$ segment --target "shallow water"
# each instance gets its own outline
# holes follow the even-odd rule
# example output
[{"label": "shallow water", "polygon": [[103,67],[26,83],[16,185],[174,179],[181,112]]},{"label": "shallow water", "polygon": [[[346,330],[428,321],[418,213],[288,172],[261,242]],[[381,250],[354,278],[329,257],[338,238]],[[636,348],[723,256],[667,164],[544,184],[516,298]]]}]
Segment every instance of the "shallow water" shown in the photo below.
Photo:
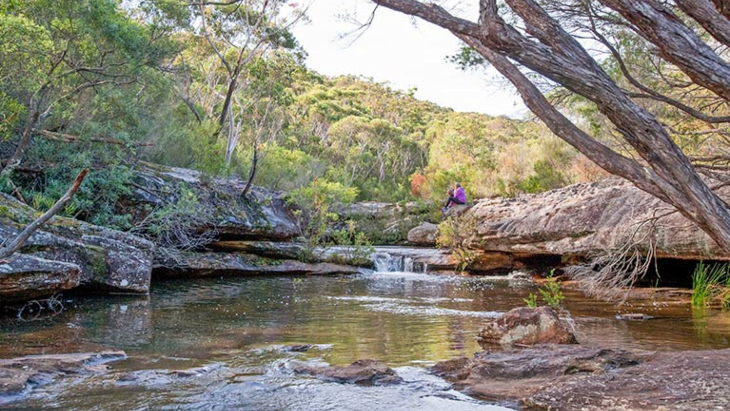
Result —
[{"label": "shallow water", "polygon": [[[449,389],[447,383],[426,373],[424,366],[459,355],[470,356],[479,349],[475,338],[483,322],[517,306],[524,306],[522,299],[536,288],[524,281],[440,274],[393,273],[373,273],[351,276],[294,278],[288,277],[267,277],[169,281],[156,283],[150,296],[142,298],[118,296],[76,300],[66,304],[76,306],[51,319],[24,323],[5,318],[0,325],[0,358],[31,354],[109,350],[124,350],[130,358],[113,364],[111,374],[86,378],[69,378],[38,389],[20,402],[0,404],[2,409],[127,410],[396,410],[496,410],[502,408],[468,398]],[[582,344],[657,350],[730,348],[730,316],[716,312],[693,312],[688,306],[674,306],[652,301],[619,308],[584,298],[576,292],[566,291],[566,308],[572,313]],[[389,387],[368,387],[331,383],[293,374],[291,368],[299,362],[345,365],[362,358],[376,358],[396,368],[406,383]],[[647,321],[625,321],[616,319],[616,313],[639,312],[656,317]],[[187,378],[171,377],[169,370],[205,367],[206,372]],[[308,352],[292,352],[285,347],[296,344],[315,344]]]}]

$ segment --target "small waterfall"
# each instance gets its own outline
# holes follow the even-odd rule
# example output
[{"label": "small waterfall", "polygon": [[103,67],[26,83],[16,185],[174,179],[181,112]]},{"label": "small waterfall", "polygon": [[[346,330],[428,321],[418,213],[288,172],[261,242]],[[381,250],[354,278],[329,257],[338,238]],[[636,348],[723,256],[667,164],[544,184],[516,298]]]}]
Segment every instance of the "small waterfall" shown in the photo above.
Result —
[{"label": "small waterfall", "polygon": [[381,272],[406,272],[413,273],[417,272],[422,273],[427,273],[427,263],[417,262],[411,257],[395,255],[385,252],[377,252],[371,255],[371,258],[376,271]]},{"label": "small waterfall", "polygon": [[378,252],[373,254],[372,254],[371,258],[373,262],[376,271],[381,272],[386,272],[391,271],[390,268],[392,262],[392,258],[390,254],[383,252]]},{"label": "small waterfall", "polygon": [[412,258],[410,257],[404,257],[403,260],[403,267],[402,271],[407,272],[414,272],[413,267],[414,269],[414,263]]}]

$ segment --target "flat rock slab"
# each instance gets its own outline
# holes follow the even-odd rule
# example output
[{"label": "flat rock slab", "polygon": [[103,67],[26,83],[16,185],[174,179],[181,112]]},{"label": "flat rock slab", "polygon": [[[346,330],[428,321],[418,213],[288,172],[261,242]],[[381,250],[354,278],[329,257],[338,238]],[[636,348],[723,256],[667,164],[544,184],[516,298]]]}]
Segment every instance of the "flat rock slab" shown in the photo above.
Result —
[{"label": "flat rock slab", "polygon": [[527,410],[597,411],[661,411],[730,410],[730,350],[667,352],[637,352],[573,346],[549,347],[493,353],[479,353],[472,359],[460,358],[440,363],[432,368],[432,372],[454,383],[454,387],[476,397],[493,401],[517,401]]},{"label": "flat rock slab", "polygon": [[20,254],[15,254],[0,264],[0,303],[5,304],[11,304],[24,301],[46,298],[63,291],[76,287],[79,283],[80,267],[75,264],[48,260]]},{"label": "flat rock slab", "polygon": [[41,355],[30,356],[8,359],[0,359],[0,404],[7,401],[10,396],[16,396],[25,392],[36,386],[47,384],[60,377],[72,374],[83,374],[102,373],[107,371],[106,363],[127,358],[123,351],[109,351],[110,352]]},{"label": "flat rock slab", "polygon": [[260,257],[255,255],[236,253],[198,253],[191,252],[181,254],[174,262],[168,261],[157,262],[155,274],[164,277],[198,277],[221,276],[272,275],[320,275],[343,274],[355,274],[361,272],[357,267],[327,263],[306,263],[295,260],[274,260]]},{"label": "flat rock slab", "polygon": [[363,385],[382,385],[393,384],[402,382],[401,378],[397,376],[396,372],[379,361],[372,359],[362,359],[354,362],[347,366],[313,367],[303,365],[294,368],[294,372],[301,374],[305,374],[312,375],[324,380],[345,383],[351,383]]},{"label": "flat rock slab", "polygon": [[296,259],[300,258],[304,253],[306,248],[304,244],[297,243],[262,241],[216,241],[207,246],[214,250],[224,252],[242,252],[254,254],[269,258]]}]

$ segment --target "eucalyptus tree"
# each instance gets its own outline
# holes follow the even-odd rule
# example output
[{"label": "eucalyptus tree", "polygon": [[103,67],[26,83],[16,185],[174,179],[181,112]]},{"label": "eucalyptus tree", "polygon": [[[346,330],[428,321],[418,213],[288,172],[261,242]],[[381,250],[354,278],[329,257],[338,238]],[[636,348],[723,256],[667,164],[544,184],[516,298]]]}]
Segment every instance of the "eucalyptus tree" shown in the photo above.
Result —
[{"label": "eucalyptus tree", "polygon": [[78,109],[82,98],[102,93],[113,88],[134,85],[143,71],[157,66],[172,50],[162,37],[155,37],[145,25],[131,19],[120,9],[115,1],[103,0],[10,0],[0,6],[0,103],[7,109],[9,125],[5,126],[5,137],[17,141],[12,153],[3,164],[1,173],[5,174],[20,164],[34,134],[44,134],[44,128],[51,119],[56,129]]},{"label": "eucalyptus tree", "polygon": [[251,134],[253,157],[249,180],[253,178],[258,155],[259,137],[272,131],[281,121],[271,121],[277,110],[275,87],[263,78],[271,72],[262,73],[261,68],[266,65],[265,60],[275,55],[278,50],[288,50],[294,55],[304,55],[289,28],[304,17],[304,11],[294,3],[277,0],[237,0],[217,1],[195,0],[151,0],[148,15],[165,16],[167,21],[176,22],[181,30],[180,36],[187,39],[190,48],[179,54],[172,66],[178,79],[179,94],[198,122],[211,121],[217,125],[209,137],[210,144],[217,143],[220,136],[227,134],[225,149],[225,165],[229,165],[242,135]]},{"label": "eucalyptus tree", "polygon": [[[440,5],[413,0],[372,0],[375,4],[419,18],[449,30],[493,66],[514,85],[528,107],[556,134],[610,173],[625,177],[641,189],[670,204],[712,237],[720,245],[730,252],[730,208],[702,179],[690,160],[671,137],[671,130],[638,100],[649,99],[676,108],[707,123],[728,123],[728,117],[713,115],[710,107],[694,106],[636,84],[627,89],[608,73],[593,54],[586,50],[586,44],[602,42],[610,52],[621,52],[608,46],[606,30],[626,31],[640,36],[661,60],[683,76],[686,89],[700,90],[718,99],[723,110],[730,98],[730,65],[723,56],[730,22],[723,1],[713,5],[709,0],[675,1],[641,0],[578,0],[565,2],[528,0],[480,0],[477,14],[471,20],[449,11]],[[535,77],[546,79],[591,102],[609,122],[626,145],[631,146],[638,159],[613,150],[581,129],[548,100],[536,83]],[[565,11],[573,13],[572,18],[594,19],[597,23],[589,30],[575,29],[560,19]]]}]

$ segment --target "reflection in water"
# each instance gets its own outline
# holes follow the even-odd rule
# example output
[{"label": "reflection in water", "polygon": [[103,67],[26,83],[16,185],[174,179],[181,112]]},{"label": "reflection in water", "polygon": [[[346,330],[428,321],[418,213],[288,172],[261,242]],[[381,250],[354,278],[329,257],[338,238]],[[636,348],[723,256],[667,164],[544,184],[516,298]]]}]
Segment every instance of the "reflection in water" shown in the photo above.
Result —
[{"label": "reflection in water", "polygon": [[[7,318],[0,326],[0,358],[40,353],[125,349],[130,359],[115,364],[112,374],[83,379],[69,379],[40,389],[28,399],[15,405],[19,409],[131,410],[142,409],[334,410],[439,409],[470,410],[495,408],[453,393],[442,381],[425,373],[423,366],[459,355],[472,356],[479,348],[475,340],[483,322],[523,303],[522,299],[536,290],[527,282],[437,274],[397,273],[377,273],[352,276],[291,278],[283,277],[172,281],[156,284],[150,298],[110,297],[74,301],[76,307],[44,322],[20,323]],[[566,289],[566,307],[574,318],[582,344],[658,350],[725,348],[730,346],[728,315],[716,312],[694,313],[687,308],[647,302],[619,308],[585,298]],[[309,377],[295,376],[289,370],[292,361],[310,361],[342,366],[362,358],[376,358],[406,374],[408,383],[392,387],[365,387],[327,383]],[[218,368],[197,377],[172,378],[167,371],[213,365]],[[648,321],[622,321],[615,318],[619,312],[641,312],[656,317]],[[295,344],[316,344],[308,353],[292,353],[280,347]]]}]

